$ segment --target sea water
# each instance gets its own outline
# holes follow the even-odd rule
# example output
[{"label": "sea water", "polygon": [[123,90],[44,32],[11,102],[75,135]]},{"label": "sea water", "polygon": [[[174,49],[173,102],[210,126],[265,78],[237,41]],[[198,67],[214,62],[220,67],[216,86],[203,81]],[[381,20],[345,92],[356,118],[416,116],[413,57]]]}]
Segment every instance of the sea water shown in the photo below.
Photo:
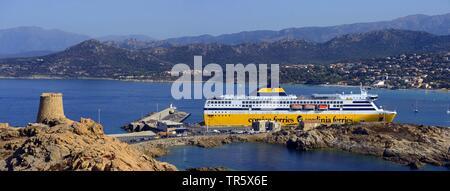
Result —
[{"label": "sea water", "polygon": [[[171,148],[168,154],[156,159],[173,164],[183,171],[188,168],[209,167],[225,167],[231,170],[266,171],[328,171],[332,170],[337,171],[398,171],[413,170],[410,167],[381,159],[373,156],[362,155],[339,151],[326,150],[306,151],[298,151],[293,149],[289,149],[282,145],[278,145],[259,143],[234,143],[212,148],[202,148],[194,146],[178,146]],[[450,170],[445,167],[439,167],[427,165],[419,170]]]},{"label": "sea water", "polygon": [[[192,114],[186,122],[191,123],[203,121],[202,111],[204,100],[174,100],[170,95],[171,83],[158,83],[132,82],[108,80],[32,80],[2,79],[0,83],[0,122],[7,122],[14,126],[23,126],[36,120],[39,103],[39,97],[42,92],[59,92],[63,93],[65,115],[71,119],[77,120],[81,117],[91,118],[102,123],[106,133],[123,133],[121,126],[139,118],[148,113],[166,108],[173,103],[179,110],[188,112]],[[326,151],[315,151],[301,152],[289,149],[280,145],[246,143],[244,144],[231,144],[209,149],[190,146],[173,147],[168,155],[159,158],[159,160],[166,161],[176,165],[180,169],[195,167],[222,166],[236,170],[410,170],[408,167],[373,157],[342,152]],[[396,90],[376,89],[369,92],[378,94],[380,98],[377,103],[387,109],[398,111],[396,122],[431,125],[450,126],[450,115],[446,113],[450,103],[450,93],[441,91],[413,90]],[[294,85],[282,85],[288,93],[307,96],[316,93],[359,93],[358,87],[319,86]],[[443,167],[425,166],[424,170],[447,170]],[[417,108],[419,112],[413,112]]]},{"label": "sea water", "polygon": [[[188,112],[192,114],[185,122],[192,123],[203,121],[203,108],[204,100],[174,100],[171,95],[171,83],[159,83],[133,82],[109,80],[28,80],[4,79],[0,82],[0,122],[7,122],[15,126],[23,126],[36,120],[39,102],[39,97],[42,92],[59,92],[63,93],[65,115],[71,119],[77,120],[81,117],[91,118],[102,123],[107,134],[124,132],[120,127],[149,113],[166,108],[172,104],[182,111]],[[398,111],[396,122],[431,125],[450,126],[450,115],[446,112],[450,104],[450,93],[436,90],[397,90],[375,89],[368,92],[380,95],[377,103],[386,109]],[[359,93],[359,87],[316,86],[296,85],[282,85],[288,94],[292,94],[308,96],[314,93]],[[420,112],[413,112],[417,108]]]}]

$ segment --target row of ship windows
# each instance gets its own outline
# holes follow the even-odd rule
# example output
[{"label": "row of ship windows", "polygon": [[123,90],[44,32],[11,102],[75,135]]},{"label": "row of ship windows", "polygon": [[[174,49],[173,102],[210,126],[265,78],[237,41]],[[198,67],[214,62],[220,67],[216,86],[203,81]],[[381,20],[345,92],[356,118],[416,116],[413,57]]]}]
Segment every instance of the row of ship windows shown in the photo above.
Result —
[{"label": "row of ship windows", "polygon": [[[275,105],[271,104],[273,105],[242,105],[242,107],[260,107],[264,106],[269,107],[289,107],[289,105]],[[240,105],[225,105],[211,104],[207,105],[210,106],[224,106],[228,107],[231,106],[236,107],[240,107]],[[343,107],[343,105],[330,105],[330,107]]]},{"label": "row of ship windows", "polygon": [[[282,104],[343,104],[343,101],[243,101],[242,104]],[[208,104],[231,104],[231,101],[209,101]],[[225,106],[229,106],[231,105],[227,105]]]},{"label": "row of ship windows", "polygon": [[230,116],[232,115],[228,114],[230,112],[222,111],[211,111],[213,112],[210,112],[214,114],[210,114],[208,115],[219,116]]},{"label": "row of ship windows", "polygon": [[343,104],[343,101],[243,101],[243,104],[262,104],[266,103],[277,104]]},{"label": "row of ship windows", "polygon": [[209,104],[231,104],[231,101],[208,101]]},{"label": "row of ship windows", "polygon": [[[289,105],[265,105],[263,106],[280,107],[289,107]],[[242,107],[260,107],[264,105],[262,105],[242,105]],[[330,107],[343,107],[343,105],[330,105]],[[215,106],[220,106],[221,105],[217,105]],[[212,105],[214,106],[216,105]]]},{"label": "row of ship windows", "polygon": [[224,105],[216,104],[218,105],[214,104],[210,104],[209,106],[231,106],[238,107],[241,105]]}]

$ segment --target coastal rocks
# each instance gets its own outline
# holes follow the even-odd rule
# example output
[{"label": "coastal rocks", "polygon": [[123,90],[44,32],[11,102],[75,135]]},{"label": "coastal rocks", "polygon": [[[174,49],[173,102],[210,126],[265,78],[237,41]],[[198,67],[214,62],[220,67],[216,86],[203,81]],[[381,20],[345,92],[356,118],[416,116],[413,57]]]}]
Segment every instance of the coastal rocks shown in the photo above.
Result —
[{"label": "coastal rocks", "polygon": [[264,142],[274,144],[286,144],[288,141],[291,143],[292,142],[296,142],[296,137],[297,139],[296,132],[296,131],[292,129],[283,129],[281,130],[273,133],[265,138]]},{"label": "coastal rocks", "polygon": [[225,167],[200,167],[198,168],[189,168],[185,170],[187,171],[227,171],[231,170]]},{"label": "coastal rocks", "polygon": [[205,148],[209,148],[224,145],[222,144],[227,144],[241,142],[265,142],[267,135],[265,132],[260,134],[248,135],[244,134],[240,135],[224,135],[206,136],[188,137],[170,138],[155,140],[134,144],[130,145],[147,155],[156,157],[164,155],[168,153],[168,148],[174,146],[191,145],[200,147]]},{"label": "coastal rocks", "polygon": [[441,166],[447,164],[450,159],[450,154],[449,150],[450,142],[450,129],[442,127],[428,126],[421,126],[405,124],[365,124],[363,125],[346,125],[325,127],[321,127],[308,131],[297,130],[290,129],[269,135],[267,139],[269,143],[277,142],[285,144],[289,147],[301,150],[307,150],[327,148],[336,149],[357,153],[378,156],[388,160],[411,166],[413,168],[419,168],[426,163]]},{"label": "coastal rocks", "polygon": [[200,147],[207,148],[215,147],[223,145],[222,142],[223,141],[219,139],[209,138],[200,138],[198,139],[193,139],[188,142],[189,145],[195,145]]},{"label": "coastal rocks", "polygon": [[36,124],[31,124],[24,128],[0,128],[0,170],[8,170],[12,171],[21,170],[43,171],[66,170],[98,170],[102,171],[141,170],[177,170],[174,166],[167,163],[157,161],[125,143],[121,142],[114,138],[106,136],[103,131],[103,127],[99,124],[90,119],[81,118],[80,122],[66,123],[62,123]]},{"label": "coastal rocks", "polygon": [[255,141],[249,138],[252,136],[242,136],[234,135],[230,135],[228,136],[216,136],[204,137],[200,137],[193,139],[190,140],[186,143],[189,145],[194,145],[199,147],[208,148],[220,146],[224,144],[228,144],[238,142],[244,142]]},{"label": "coastal rocks", "polygon": [[73,132],[79,135],[90,135],[103,136],[104,134],[103,127],[99,124],[90,119],[85,118],[81,118],[80,121],[80,123],[75,123],[72,125],[73,129]]},{"label": "coastal rocks", "polygon": [[356,129],[352,131],[352,134],[361,135],[369,135],[369,133],[367,129],[362,127],[357,127]]},{"label": "coastal rocks", "polygon": [[425,164],[419,161],[413,161],[415,162],[411,162],[407,165],[412,169],[419,169],[425,165]]}]

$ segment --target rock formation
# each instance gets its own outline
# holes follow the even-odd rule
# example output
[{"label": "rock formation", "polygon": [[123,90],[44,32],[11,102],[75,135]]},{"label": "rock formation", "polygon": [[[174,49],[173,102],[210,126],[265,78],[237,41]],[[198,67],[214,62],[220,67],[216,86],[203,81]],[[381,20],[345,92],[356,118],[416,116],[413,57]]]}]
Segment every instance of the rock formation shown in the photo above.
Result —
[{"label": "rock formation", "polygon": [[167,163],[157,161],[125,143],[104,134],[102,125],[99,124],[90,119],[81,118],[80,122],[75,122],[65,117],[63,107],[61,93],[44,93],[41,95],[39,111],[37,118],[37,123],[33,123],[24,128],[18,128],[10,127],[5,123],[0,124],[0,170],[20,171],[24,170],[43,171],[68,170],[96,170],[105,171],[138,170],[177,170],[175,166]]},{"label": "rock formation", "polygon": [[264,142],[266,138],[267,134],[265,132],[260,134],[253,134],[251,135],[247,134],[225,135],[203,136],[182,137],[176,138],[159,139],[130,145],[131,146],[150,156],[157,157],[162,156],[168,153],[168,149],[174,146],[191,145],[200,147],[205,148],[210,148],[224,145],[225,144],[235,143],[252,142]]},{"label": "rock formation", "polygon": [[198,171],[230,171],[231,169],[224,167],[220,166],[218,167],[205,167],[191,168],[187,168],[186,171],[195,171],[193,172]]},{"label": "rock formation", "polygon": [[0,170],[36,170],[40,171],[57,170],[103,170],[107,171],[126,170],[177,170],[174,166],[167,163],[157,161],[126,144],[104,134],[102,126],[90,119],[81,118],[80,122],[66,123],[62,123],[52,126],[41,124],[36,124],[23,128],[16,128],[8,127],[0,129]]},{"label": "rock formation", "polygon": [[408,165],[413,168],[418,168],[422,166],[426,163],[441,166],[446,166],[450,164],[450,128],[441,127],[403,124],[402,124],[369,124],[365,125],[348,125],[325,127],[321,127],[309,131],[295,130],[283,130],[267,137],[267,142],[272,143],[286,144],[288,147],[300,150],[309,150],[327,148],[336,149],[350,152],[377,156],[392,161]]}]

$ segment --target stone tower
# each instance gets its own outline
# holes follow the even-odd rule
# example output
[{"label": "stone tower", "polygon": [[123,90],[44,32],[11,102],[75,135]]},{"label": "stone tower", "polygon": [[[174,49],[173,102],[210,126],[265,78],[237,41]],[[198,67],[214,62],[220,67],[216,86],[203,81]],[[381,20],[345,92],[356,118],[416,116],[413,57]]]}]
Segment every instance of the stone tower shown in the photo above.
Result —
[{"label": "stone tower", "polygon": [[65,120],[66,118],[64,114],[63,103],[62,96],[64,95],[61,93],[42,93],[40,97],[40,102],[39,109],[37,117],[37,123],[46,123],[50,121],[61,120]]}]

